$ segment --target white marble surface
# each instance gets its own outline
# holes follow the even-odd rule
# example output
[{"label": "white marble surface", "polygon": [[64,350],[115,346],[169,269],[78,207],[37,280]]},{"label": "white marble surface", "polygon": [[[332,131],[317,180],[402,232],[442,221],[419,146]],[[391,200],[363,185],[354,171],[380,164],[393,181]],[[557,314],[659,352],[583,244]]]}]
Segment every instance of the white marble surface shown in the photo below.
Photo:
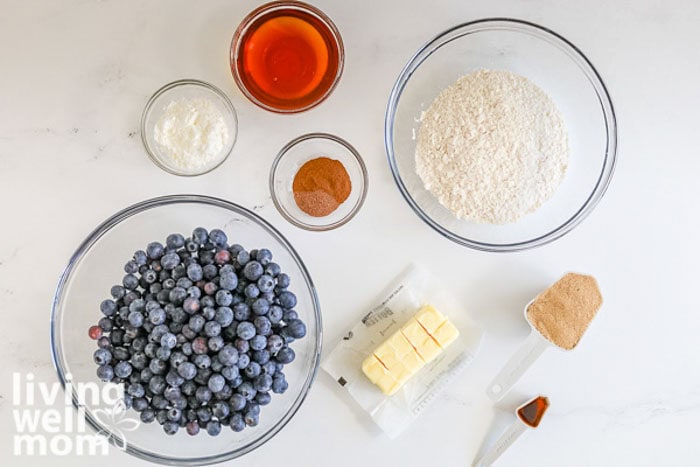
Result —
[{"label": "white marble surface", "polygon": [[[230,465],[407,465],[469,465],[497,414],[482,394],[486,384],[528,331],[520,310],[530,296],[569,268],[595,273],[603,287],[607,303],[578,350],[571,353],[548,351],[515,388],[520,397],[542,393],[551,397],[552,409],[540,428],[519,442],[502,458],[502,466],[698,465],[697,426],[700,419],[700,310],[697,303],[698,215],[700,156],[697,139],[700,116],[699,3],[689,0],[670,2],[648,0],[567,2],[548,0],[427,2],[419,0],[315,2],[335,20],[346,42],[346,71],[334,95],[318,109],[293,117],[268,114],[247,102],[236,88],[228,70],[227,47],[238,21],[259,1],[3,0],[0,4],[0,306],[2,321],[0,328],[0,464],[42,466],[145,465],[115,450],[110,457],[14,457],[10,372],[31,370],[41,382],[56,379],[49,352],[48,321],[53,288],[69,255],[87,233],[110,214],[139,200],[168,193],[195,192],[223,197],[257,210],[288,236],[304,258],[318,286],[325,322],[324,343],[328,351],[386,282],[413,258],[430,268],[450,286],[489,334],[478,360],[403,436],[391,442],[348,402],[328,377],[321,373],[300,412],[281,433],[261,449]],[[532,20],[554,29],[576,43],[598,67],[614,99],[620,123],[620,162],[609,193],[592,215],[571,234],[549,246],[525,253],[497,255],[463,249],[439,237],[410,211],[392,182],[383,149],[382,126],[387,95],[403,63],[424,40],[453,24],[488,16],[510,16]],[[315,235],[292,227],[275,210],[267,193],[266,174],[276,151],[292,137],[313,130],[332,131],[352,141],[365,157],[371,177],[367,204],[354,221],[337,231]],[[183,77],[204,78],[229,93],[240,115],[240,138],[231,159],[216,172],[185,180],[160,171],[146,157],[138,135],[139,115],[148,96],[163,83]],[[233,175],[243,182],[226,183]]]}]

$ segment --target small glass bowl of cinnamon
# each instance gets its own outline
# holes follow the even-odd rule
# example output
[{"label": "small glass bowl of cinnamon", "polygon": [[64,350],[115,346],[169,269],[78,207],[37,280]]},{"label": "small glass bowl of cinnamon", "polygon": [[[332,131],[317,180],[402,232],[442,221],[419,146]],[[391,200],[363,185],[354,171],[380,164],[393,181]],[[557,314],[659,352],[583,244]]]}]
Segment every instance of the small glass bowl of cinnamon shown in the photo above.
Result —
[{"label": "small glass bowl of cinnamon", "polygon": [[326,133],[311,133],[296,138],[285,145],[279,152],[272,165],[269,182],[272,199],[280,214],[295,226],[312,231],[326,231],[342,226],[352,219],[361,207],[366,197],[368,178],[366,167],[361,157],[355,148],[342,138]]}]

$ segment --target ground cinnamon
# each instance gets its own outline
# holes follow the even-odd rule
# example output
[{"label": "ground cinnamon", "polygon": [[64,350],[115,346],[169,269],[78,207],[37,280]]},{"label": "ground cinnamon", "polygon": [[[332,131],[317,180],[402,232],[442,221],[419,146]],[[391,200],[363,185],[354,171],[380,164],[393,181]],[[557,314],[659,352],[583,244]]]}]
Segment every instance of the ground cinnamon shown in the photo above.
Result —
[{"label": "ground cinnamon", "polygon": [[302,165],[296,174],[292,186],[295,202],[301,210],[313,217],[323,217],[332,213],[349,197],[352,187],[350,178],[347,171],[341,162],[327,157],[320,157],[308,161]]},{"label": "ground cinnamon", "polygon": [[602,297],[595,279],[591,276],[572,273],[568,273],[535,299],[527,308],[527,317],[531,324],[546,338],[556,345],[564,349],[571,349],[576,346],[599,309],[602,303]]}]

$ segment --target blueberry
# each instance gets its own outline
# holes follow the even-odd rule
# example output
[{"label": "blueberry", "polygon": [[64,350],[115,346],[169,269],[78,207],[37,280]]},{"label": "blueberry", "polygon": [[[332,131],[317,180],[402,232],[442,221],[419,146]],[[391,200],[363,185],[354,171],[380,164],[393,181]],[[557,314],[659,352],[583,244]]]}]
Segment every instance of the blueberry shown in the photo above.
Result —
[{"label": "blueberry", "polygon": [[285,347],[277,352],[276,359],[279,363],[286,364],[290,363],[294,360],[295,356],[295,352],[290,347]]},{"label": "blueberry", "polygon": [[193,230],[192,236],[192,240],[195,242],[200,245],[207,243],[209,235],[208,234],[207,230],[202,227],[198,227]]},{"label": "blueberry", "polygon": [[289,334],[296,339],[303,338],[306,334],[306,326],[301,320],[297,319],[292,319],[287,322],[287,329]]},{"label": "blueberry", "polygon": [[196,282],[203,279],[203,267],[196,263],[191,263],[187,268],[187,277],[192,281]]},{"label": "blueberry", "polygon": [[233,301],[233,296],[230,291],[223,289],[217,291],[215,296],[215,300],[218,305],[227,307],[231,305]]},{"label": "blueberry", "polygon": [[216,322],[222,327],[228,326],[232,323],[234,319],[234,315],[232,309],[228,307],[219,307],[216,312],[215,318],[215,322]]},{"label": "blueberry", "polygon": [[219,419],[224,418],[228,416],[230,412],[230,408],[228,403],[221,401],[216,401],[212,406],[212,414]]},{"label": "blueberry", "polygon": [[99,348],[104,349],[111,347],[111,343],[110,338],[106,336],[103,336],[98,339],[97,344]]},{"label": "blueberry", "polygon": [[197,401],[201,403],[205,403],[212,399],[212,395],[213,395],[211,390],[206,386],[199,386],[196,391],[195,393],[195,397]]},{"label": "blueberry", "polygon": [[242,250],[237,253],[236,257],[236,261],[238,265],[242,267],[246,265],[250,260],[250,255],[247,251],[243,250]]},{"label": "blueberry", "polygon": [[225,378],[221,375],[215,372],[209,379],[207,385],[209,389],[213,392],[217,392],[221,390],[225,384]]},{"label": "blueberry", "polygon": [[285,273],[280,273],[277,277],[277,286],[281,288],[288,288],[291,282],[290,277]]},{"label": "blueberry", "polygon": [[215,245],[222,248],[226,248],[228,240],[227,236],[222,230],[218,229],[212,229],[209,233],[209,241]]},{"label": "blueberry", "polygon": [[119,378],[127,378],[132,373],[133,369],[130,363],[126,361],[120,361],[115,365],[114,370],[114,375]]},{"label": "blueberry", "polygon": [[275,284],[274,279],[270,276],[264,273],[257,281],[257,285],[259,290],[263,293],[267,293],[273,291]]},{"label": "blueberry", "polygon": [[193,352],[196,354],[203,354],[207,353],[208,349],[207,340],[205,337],[198,337],[193,340],[192,345]]},{"label": "blueberry", "polygon": [[248,320],[250,316],[250,307],[246,303],[242,302],[233,306],[233,311],[234,319],[241,321]]},{"label": "blueberry", "polygon": [[258,393],[255,398],[255,401],[261,406],[263,406],[269,404],[271,400],[271,395],[267,392],[258,392]]},{"label": "blueberry", "polygon": [[256,261],[249,261],[243,269],[243,274],[245,278],[251,281],[256,281],[263,275],[264,269],[260,263]]},{"label": "blueberry", "polygon": [[221,331],[221,325],[216,321],[210,321],[205,324],[204,328],[204,332],[206,336],[210,337],[214,337],[220,335]]},{"label": "blueberry", "polygon": [[203,266],[202,270],[203,272],[203,279],[208,281],[211,280],[218,275],[219,272],[216,266],[212,264],[208,264],[208,265]]},{"label": "blueberry", "polygon": [[186,426],[186,431],[189,435],[194,436],[198,434],[200,430],[200,427],[197,421],[189,421]]},{"label": "blueberry", "polygon": [[270,263],[272,259],[272,255],[271,251],[265,248],[262,248],[257,251],[256,257],[255,257],[258,262],[264,266],[266,266]]},{"label": "blueberry", "polygon": [[134,253],[133,258],[134,262],[139,266],[145,265],[148,261],[148,257],[145,251],[141,250],[138,250]]},{"label": "blueberry", "polygon": [[283,393],[288,389],[288,384],[283,375],[278,374],[273,377],[272,387],[271,387],[273,392],[279,394]]},{"label": "blueberry", "polygon": [[181,259],[179,255],[175,252],[172,251],[167,253],[160,259],[160,263],[164,270],[168,270],[169,271],[173,270],[181,263]]},{"label": "blueberry", "polygon": [[125,296],[126,292],[126,291],[123,286],[119,285],[115,285],[110,288],[110,293],[114,300],[118,300],[123,298]]},{"label": "blueberry", "polygon": [[114,325],[112,319],[111,319],[107,317],[103,317],[98,321],[98,325],[102,330],[106,332],[110,332],[113,328]]},{"label": "blueberry", "polygon": [[219,352],[217,355],[219,362],[227,366],[232,365],[237,363],[238,359],[238,352],[236,348],[231,345],[225,345]]},{"label": "blueberry", "polygon": [[147,255],[150,259],[158,259],[163,256],[164,252],[164,248],[162,244],[158,242],[152,242],[147,245],[146,251]]},{"label": "blueberry", "polygon": [[132,401],[132,407],[135,411],[140,412],[145,411],[148,407],[148,402],[145,398],[141,397],[142,398],[133,398]]},{"label": "blueberry", "polygon": [[239,354],[239,357],[237,365],[239,369],[242,369],[247,367],[250,363],[250,358],[248,354],[242,353],[243,354]]},{"label": "blueberry", "polygon": [[232,395],[229,401],[230,405],[232,411],[237,412],[243,410],[247,403],[246,399],[241,393],[237,393]]},{"label": "blueberry", "polygon": [[269,309],[267,316],[270,321],[272,324],[276,324],[282,320],[283,318],[284,311],[283,310],[280,306],[276,305],[272,305]]},{"label": "blueberry", "polygon": [[128,319],[129,323],[133,326],[137,328],[141,327],[144,323],[144,317],[142,313],[138,311],[134,311],[129,314]]},{"label": "blueberry", "polygon": [[171,369],[166,375],[165,380],[166,378],[166,383],[170,385],[171,387],[176,388],[180,386],[184,383],[184,378],[179,375],[176,371],[175,369]]},{"label": "blueberry", "polygon": [[229,422],[231,429],[235,432],[240,432],[244,430],[246,425],[242,414],[238,413],[234,413],[231,417]]},{"label": "blueberry", "polygon": [[114,371],[111,365],[102,365],[97,368],[97,375],[100,380],[105,381],[107,382],[112,380],[114,376]]},{"label": "blueberry", "polygon": [[298,315],[296,311],[292,310],[286,310],[283,315],[283,319],[285,322],[289,322],[289,321],[298,319]]},{"label": "blueberry", "polygon": [[[235,379],[235,378],[239,376],[239,370],[237,366],[225,366],[221,371],[222,376],[229,381],[231,381]],[[238,360],[238,355],[236,355],[236,363]]]},{"label": "blueberry", "polygon": [[235,290],[238,285],[238,278],[234,271],[225,271],[220,274],[219,284],[222,289],[229,291]]},{"label": "blueberry", "polygon": [[281,267],[277,263],[271,262],[265,266],[265,274],[266,274],[273,277],[273,278],[278,276],[279,275],[281,271]]},{"label": "blueberry", "polygon": [[126,263],[123,268],[126,273],[131,274],[136,274],[139,270],[139,265],[133,260],[131,260]]},{"label": "blueberry", "polygon": [[259,392],[265,392],[269,391],[272,387],[273,377],[267,374],[261,374],[255,378],[254,383],[254,389]]},{"label": "blueberry", "polygon": [[216,436],[220,434],[221,430],[221,425],[220,421],[212,420],[207,423],[206,428],[207,433],[212,436]]},{"label": "blueberry", "polygon": [[[253,386],[250,382],[246,381],[241,384],[237,389],[238,394],[242,395],[247,401],[251,400],[256,396],[256,391]],[[273,383],[274,385],[274,380]]]},{"label": "blueberry", "polygon": [[124,347],[116,347],[111,350],[113,351],[112,352],[113,358],[119,361],[123,361],[129,359],[130,354],[129,354],[128,350]]},{"label": "blueberry", "polygon": [[219,289],[218,285],[216,283],[212,282],[207,282],[206,284],[205,282],[203,289],[204,293],[210,296],[214,295]]},{"label": "blueberry", "polygon": [[[196,412],[198,421],[201,423],[206,423],[211,420],[212,416],[210,407],[200,407]],[[205,389],[207,388],[202,388]]]},{"label": "blueberry", "polygon": [[171,353],[171,349],[167,347],[164,346],[160,346],[156,351],[156,359],[157,359],[161,361],[166,362],[169,360]]},{"label": "blueberry", "polygon": [[170,421],[166,421],[163,425],[163,429],[165,433],[169,435],[173,435],[177,433],[179,426],[177,422]]},{"label": "blueberry", "polygon": [[242,339],[247,340],[252,339],[255,335],[256,331],[255,327],[253,323],[247,322],[241,322],[237,328],[237,335]]},{"label": "blueberry", "polygon": [[171,332],[167,332],[161,337],[160,342],[161,346],[170,349],[174,349],[177,344],[177,340],[176,336],[172,333]]},{"label": "blueberry", "polygon": [[248,340],[238,338],[234,340],[234,345],[237,350],[241,354],[248,352],[250,349]]},{"label": "blueberry", "polygon": [[174,304],[178,305],[182,304],[187,297],[186,289],[177,286],[170,290],[169,295],[169,301]]},{"label": "blueberry", "polygon": [[130,362],[135,369],[142,370],[146,368],[149,362],[149,360],[143,352],[136,352],[131,358]]},{"label": "blueberry", "polygon": [[193,283],[189,278],[185,277],[182,277],[176,280],[176,286],[185,289],[185,291],[189,296],[188,290],[193,284]]},{"label": "blueberry", "polygon": [[271,357],[269,351],[265,349],[260,349],[262,350],[257,350],[253,351],[252,356],[252,360],[262,365],[269,362]]},{"label": "blueberry", "polygon": [[267,340],[265,336],[259,335],[255,335],[250,341],[249,343],[252,350],[261,350],[266,348],[267,344]]},{"label": "blueberry", "polygon": [[250,379],[252,379],[260,375],[262,369],[261,365],[256,362],[252,361],[251,361],[247,367],[243,371],[246,376]]},{"label": "blueberry", "polygon": [[190,296],[185,299],[182,307],[185,312],[190,315],[197,313],[200,309],[201,305],[199,299]]},{"label": "blueberry", "polygon": [[257,333],[264,336],[267,336],[271,334],[272,324],[268,318],[264,316],[257,316],[253,322],[255,326]]},{"label": "blueberry", "polygon": [[107,299],[101,302],[100,307],[101,312],[106,316],[111,316],[115,314],[117,310],[117,307],[116,303],[112,300]]},{"label": "blueberry", "polygon": [[152,423],[155,419],[155,411],[150,408],[146,408],[148,409],[142,411],[140,415],[140,420],[144,423]]},{"label": "blueberry", "polygon": [[197,333],[201,331],[205,325],[206,321],[202,315],[198,314],[191,316],[188,322],[188,326],[193,332]]},{"label": "blueberry", "polygon": [[209,338],[207,344],[209,349],[213,352],[217,352],[219,351],[224,347],[225,343],[222,337],[220,336],[217,336]]},{"label": "blueberry", "polygon": [[199,369],[208,368],[211,366],[211,358],[206,354],[199,354],[201,355],[196,355],[193,360],[194,365]]},{"label": "blueberry", "polygon": [[177,233],[169,234],[166,240],[166,246],[168,249],[175,250],[181,248],[185,245],[185,238],[181,234]]},{"label": "blueberry", "polygon": [[126,274],[123,279],[123,285],[126,289],[130,290],[134,290],[138,287],[139,283],[137,278],[135,275],[131,274]]},{"label": "blueberry", "polygon": [[156,281],[158,276],[156,272],[156,271],[149,269],[143,274],[143,278],[146,283],[148,284],[152,284]]},{"label": "blueberry", "polygon": [[254,413],[250,412],[247,412],[244,417],[245,424],[252,427],[258,425],[259,421],[259,414]]},{"label": "blueberry", "polygon": [[262,298],[258,298],[253,302],[252,307],[253,312],[257,315],[264,315],[268,313],[270,308],[270,304],[266,299]]},{"label": "blueberry", "polygon": [[297,303],[297,298],[292,292],[286,291],[279,294],[279,300],[280,304],[283,308],[290,309],[294,308]]}]

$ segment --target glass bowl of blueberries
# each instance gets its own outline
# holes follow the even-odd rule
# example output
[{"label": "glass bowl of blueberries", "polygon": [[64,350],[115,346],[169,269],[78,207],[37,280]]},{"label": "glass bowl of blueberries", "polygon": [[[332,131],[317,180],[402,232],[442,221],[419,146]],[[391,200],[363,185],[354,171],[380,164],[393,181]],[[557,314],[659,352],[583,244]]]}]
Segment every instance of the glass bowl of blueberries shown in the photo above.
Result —
[{"label": "glass bowl of blueberries", "polygon": [[322,333],[320,309],[314,285],[299,255],[277,230],[251,211],[221,199],[192,195],[174,195],[144,201],[119,212],[98,226],[78,247],[60,279],[53,304],[51,319],[51,350],[60,381],[88,426],[103,436],[99,443],[109,443],[144,460],[170,465],[206,465],[236,458],[264,444],[284,427],[301,406],[316,375],[320,357]]}]

